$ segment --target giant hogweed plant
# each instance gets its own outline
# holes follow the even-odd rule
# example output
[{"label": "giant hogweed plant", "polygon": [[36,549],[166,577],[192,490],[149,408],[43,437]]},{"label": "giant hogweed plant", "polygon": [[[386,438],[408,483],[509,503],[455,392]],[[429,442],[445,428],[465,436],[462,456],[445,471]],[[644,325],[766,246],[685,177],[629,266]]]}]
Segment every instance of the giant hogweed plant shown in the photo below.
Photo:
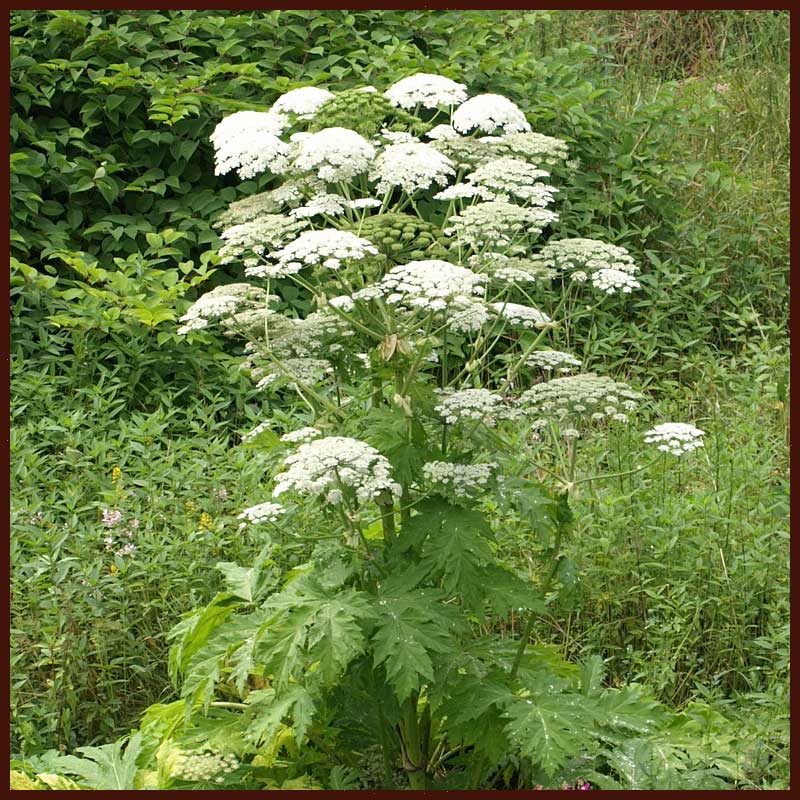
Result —
[{"label": "giant hogweed plant", "polygon": [[[379,755],[373,785],[419,788],[531,787],[588,778],[601,787],[641,788],[716,785],[735,773],[721,728],[698,711],[675,715],[635,685],[606,688],[600,658],[567,663],[554,647],[530,641],[531,627],[571,571],[560,549],[571,523],[570,495],[579,490],[578,441],[628,420],[643,397],[626,384],[584,370],[558,339],[572,317],[586,313],[607,294],[637,289],[637,267],[625,249],[589,239],[555,239],[548,234],[557,217],[559,180],[571,167],[565,142],[535,133],[520,109],[501,95],[467,96],[465,87],[444,77],[417,73],[380,93],[371,87],[335,93],[311,86],[287,92],[268,112],[240,111],[222,120],[213,134],[218,174],[274,174],[275,187],[235,203],[220,217],[223,262],[241,264],[245,279],[202,295],[181,320],[183,335],[214,324],[243,342],[245,368],[294,428],[277,432],[268,418],[243,437],[243,447],[266,448],[273,468],[253,506],[241,512],[242,535],[259,536],[261,551],[251,564],[221,563],[228,589],[175,626],[169,665],[182,699],[147,711],[137,741],[138,785],[165,788],[200,786],[352,788],[364,784],[364,761]],[[497,540],[509,526],[522,531],[537,558],[524,570],[502,559]],[[702,431],[669,424],[648,437],[672,455],[698,447]]]}]

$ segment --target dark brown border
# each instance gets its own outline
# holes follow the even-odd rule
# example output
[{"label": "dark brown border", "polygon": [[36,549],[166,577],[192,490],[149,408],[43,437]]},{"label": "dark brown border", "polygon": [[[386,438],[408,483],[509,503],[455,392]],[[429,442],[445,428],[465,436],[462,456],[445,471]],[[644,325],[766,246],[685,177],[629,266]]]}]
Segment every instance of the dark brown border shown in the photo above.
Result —
[{"label": "dark brown border", "polygon": [[[390,3],[378,7],[360,2],[340,3],[310,2],[300,3],[286,2],[274,5],[221,2],[205,4],[118,2],[112,1],[101,4],[72,3],[55,5],[49,8],[76,10],[120,9],[143,10],[199,10],[220,8],[238,10],[278,9],[283,10],[307,9],[412,10],[533,10],[530,3],[503,2],[494,6],[484,1],[471,3],[466,0],[456,3],[429,2],[421,3]],[[750,0],[744,4],[699,2],[631,3],[623,2],[554,3],[538,7],[556,10],[794,10],[792,2],[773,3]],[[0,342],[0,355],[5,365],[0,384],[6,405],[3,420],[3,454],[2,467],[8,484],[10,480],[9,408],[10,404],[10,317],[4,320]],[[356,795],[363,798],[386,799],[408,797],[431,797],[445,793],[454,798],[477,798],[488,793],[484,791],[438,791],[384,791],[326,792],[340,796]],[[794,231],[800,230],[800,213],[797,208],[797,175],[791,174],[791,224]],[[4,33],[0,47],[8,78],[9,62],[9,15],[3,18]],[[800,42],[800,10],[790,14],[790,33],[793,44]],[[5,172],[3,193],[0,206],[9,218],[9,202],[10,184],[9,173]],[[793,74],[800,77],[800,43],[792,47],[791,62]],[[49,10],[40,3],[16,2],[12,10]],[[791,118],[796,120],[800,94],[793,84],[791,91]],[[521,798],[537,798],[541,794],[533,791],[509,791],[503,793]],[[321,794],[317,791],[292,791],[291,798],[316,798]],[[4,623],[6,632],[10,634],[9,598],[6,592]],[[800,251],[800,235],[791,238],[791,256],[796,257]],[[10,563],[8,546],[0,554],[10,581]],[[10,115],[10,98],[3,104],[2,114],[8,131]],[[800,501],[793,497],[791,503],[791,520],[796,521]],[[708,796],[720,795],[724,792],[696,790],[682,793]],[[790,442],[800,453],[800,433],[795,428]],[[792,319],[797,320],[796,301],[800,302],[792,290],[791,295]],[[110,792],[96,792],[118,797],[134,795],[134,791]],[[10,141],[5,136],[3,148],[7,165],[10,152]],[[793,655],[797,658],[800,645],[796,636],[792,640]],[[793,593],[800,590],[798,581],[792,574],[791,585]],[[605,791],[606,796],[625,796],[629,792]],[[2,271],[4,285],[8,291],[9,271]],[[800,745],[795,745],[792,735],[792,763]],[[169,793],[193,796],[195,792],[178,790]],[[5,495],[6,514],[5,519],[9,519],[9,496]],[[796,322],[791,325],[792,345],[796,337]],[[792,156],[796,154],[796,137],[792,135]],[[221,796],[244,793],[222,790]],[[3,659],[4,675],[9,671],[8,661]],[[650,795],[663,795],[671,792],[654,790]],[[3,233],[8,253],[8,228]],[[10,718],[7,705],[2,712],[5,719]],[[800,541],[793,552],[792,557],[800,553]],[[793,359],[791,368],[793,378],[797,366]],[[782,790],[780,795],[791,796],[790,790]]]}]

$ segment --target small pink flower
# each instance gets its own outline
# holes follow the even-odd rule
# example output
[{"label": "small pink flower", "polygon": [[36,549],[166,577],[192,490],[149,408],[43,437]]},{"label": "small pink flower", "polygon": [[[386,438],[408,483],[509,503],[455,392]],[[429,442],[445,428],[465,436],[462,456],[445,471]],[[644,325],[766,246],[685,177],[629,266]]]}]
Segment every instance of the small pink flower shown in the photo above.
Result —
[{"label": "small pink flower", "polygon": [[119,523],[122,519],[122,513],[118,510],[104,509],[102,513],[103,515],[103,524],[107,527],[113,527]]}]

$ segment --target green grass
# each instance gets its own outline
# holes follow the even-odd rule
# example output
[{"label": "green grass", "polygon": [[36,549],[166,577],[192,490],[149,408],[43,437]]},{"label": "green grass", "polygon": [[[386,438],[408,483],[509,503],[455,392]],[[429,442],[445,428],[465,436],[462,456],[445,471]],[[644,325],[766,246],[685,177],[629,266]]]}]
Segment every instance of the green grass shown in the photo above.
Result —
[{"label": "green grass", "polygon": [[[219,420],[230,403],[222,396],[215,402],[197,400],[187,408],[171,407],[168,401],[151,413],[130,413],[123,402],[114,402],[114,385],[64,396],[32,372],[14,378],[11,443],[12,471],[11,527],[13,663],[12,722],[19,747],[24,750],[74,745],[110,738],[134,724],[137,713],[169,692],[164,635],[182,613],[207,600],[219,584],[216,562],[247,557],[257,545],[239,534],[235,514],[258,499],[262,460],[232,446],[232,422]],[[113,531],[102,524],[103,509],[119,509],[124,519]],[[133,556],[118,556],[114,553],[130,540],[137,547]],[[139,520],[131,538],[118,532],[134,519]],[[114,549],[107,551],[103,537],[115,532]],[[122,474],[114,480],[114,467]]]}]

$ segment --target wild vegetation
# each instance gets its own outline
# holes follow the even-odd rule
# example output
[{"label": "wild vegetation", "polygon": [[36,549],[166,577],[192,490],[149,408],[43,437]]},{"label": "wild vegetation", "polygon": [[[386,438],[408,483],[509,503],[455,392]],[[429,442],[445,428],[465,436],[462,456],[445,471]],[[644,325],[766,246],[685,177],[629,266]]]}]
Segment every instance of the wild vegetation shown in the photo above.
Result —
[{"label": "wild vegetation", "polygon": [[788,539],[788,14],[784,12],[16,11],[11,16],[11,332],[12,786],[19,788],[788,788]]}]

